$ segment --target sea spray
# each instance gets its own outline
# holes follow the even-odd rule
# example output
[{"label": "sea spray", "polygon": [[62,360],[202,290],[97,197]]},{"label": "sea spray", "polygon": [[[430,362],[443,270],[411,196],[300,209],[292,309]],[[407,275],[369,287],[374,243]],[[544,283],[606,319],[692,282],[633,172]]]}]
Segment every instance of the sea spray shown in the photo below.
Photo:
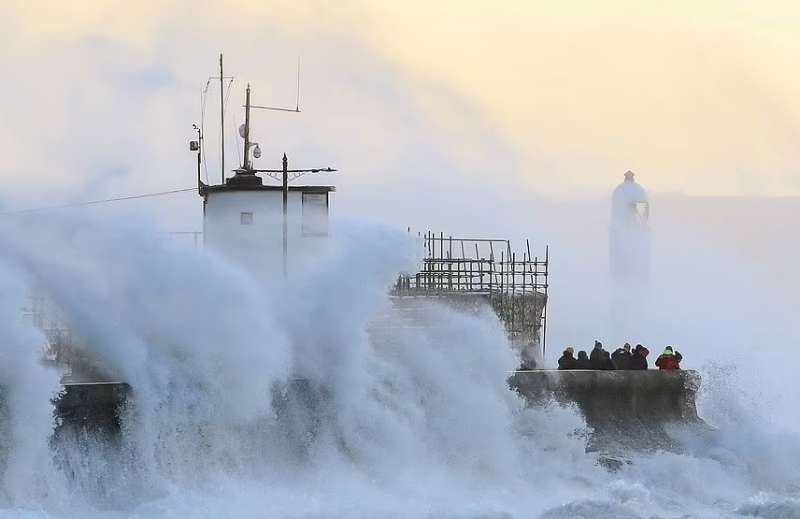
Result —
[{"label": "sea spray", "polygon": [[53,470],[47,441],[52,431],[54,423],[50,401],[58,390],[58,374],[41,365],[40,358],[46,341],[44,336],[24,314],[24,309],[32,304],[24,273],[14,268],[0,259],[0,321],[2,325],[0,329],[0,374],[0,502],[2,507],[35,507],[48,499],[48,494],[61,483],[60,475]]},{"label": "sea spray", "polygon": [[[155,231],[76,221],[47,221],[35,228],[2,240],[4,272],[18,272],[42,286],[65,313],[86,348],[90,348],[134,387],[135,396],[123,414],[123,430],[117,443],[82,437],[65,446],[70,457],[62,464],[31,469],[44,480],[62,476],[70,482],[63,487],[37,482],[32,486],[44,516],[253,517],[519,517],[615,514],[620,517],[683,516],[735,517],[736,511],[766,510],[794,495],[790,473],[767,480],[757,471],[758,453],[745,452],[751,441],[724,425],[732,438],[743,438],[741,446],[713,455],[714,443],[685,454],[631,454],[630,464],[613,474],[598,466],[593,455],[584,453],[587,428],[575,410],[555,406],[528,410],[504,383],[515,362],[499,321],[489,311],[468,315],[431,302],[422,303],[424,320],[415,323],[388,299],[387,290],[398,270],[408,268],[415,251],[401,234],[354,224],[315,271],[257,286],[246,274],[210,255],[153,238]],[[273,388],[297,377],[314,382],[328,392],[327,406],[308,456],[295,455],[270,399]],[[738,385],[714,395],[704,405],[719,405],[738,391]],[[12,517],[24,517],[27,508],[19,500],[4,505]],[[47,426],[35,444],[47,453]],[[736,420],[752,422],[752,414],[745,408]],[[697,480],[710,482],[700,490],[691,485]],[[791,446],[794,436],[774,438]],[[793,449],[783,449],[787,460],[794,459]],[[36,367],[36,354],[25,361]]]},{"label": "sea spray", "polygon": [[[92,233],[79,223],[38,222],[28,235],[15,234],[3,244],[20,269],[26,269],[64,314],[70,327],[80,339],[80,346],[86,348],[116,375],[136,389],[129,413],[136,417],[135,425],[125,424],[127,451],[136,455],[129,461],[144,482],[163,478],[179,481],[204,477],[210,464],[216,470],[225,461],[236,466],[239,452],[235,445],[229,449],[223,432],[214,425],[226,424],[233,428],[270,413],[269,396],[273,382],[287,376],[291,357],[285,337],[271,321],[271,309],[261,291],[249,283],[249,277],[195,251],[174,249],[150,236],[127,229],[92,227]],[[113,494],[114,480],[121,485],[129,484],[114,477],[116,470],[107,467],[84,475],[79,469],[76,478],[89,477]],[[101,451],[90,457],[101,465],[104,452],[100,443]],[[78,450],[93,450],[85,445]]]},{"label": "sea spray", "polygon": [[[498,477],[516,479],[525,472],[514,430],[515,414],[525,414],[520,402],[505,388],[505,375],[515,364],[499,321],[489,314],[470,318],[434,304],[425,311],[437,325],[424,331],[387,326],[398,317],[388,300],[387,290],[398,270],[411,267],[415,250],[404,235],[366,229],[353,230],[318,270],[306,273],[290,287],[280,280],[269,286],[256,286],[246,274],[197,251],[176,248],[129,229],[105,228],[80,222],[46,222],[21,238],[7,239],[5,250],[42,285],[88,349],[134,388],[134,397],[124,413],[122,437],[114,446],[94,438],[79,438],[76,445],[61,446],[73,484],[91,504],[120,507],[158,498],[176,488],[206,488],[220,478],[271,479],[277,472],[339,467],[354,475],[362,473],[390,487],[414,493],[422,465],[433,480],[474,486],[475,490]],[[285,455],[285,441],[270,403],[272,387],[296,376],[327,389],[331,408],[306,469]]]}]

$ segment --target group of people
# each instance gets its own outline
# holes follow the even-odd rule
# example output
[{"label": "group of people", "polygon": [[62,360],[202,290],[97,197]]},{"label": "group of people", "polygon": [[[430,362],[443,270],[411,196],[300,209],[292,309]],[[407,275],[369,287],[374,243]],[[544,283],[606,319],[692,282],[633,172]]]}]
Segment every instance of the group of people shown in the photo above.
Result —
[{"label": "group of people", "polygon": [[[589,356],[584,350],[579,351],[576,359],[573,347],[567,347],[558,361],[558,370],[572,370],[576,369],[591,370],[647,370],[649,350],[641,344],[632,349],[629,343],[611,353],[604,349],[601,342],[597,340]],[[680,369],[680,363],[682,359],[682,354],[668,345],[655,362],[655,366],[662,370],[675,370]]]}]

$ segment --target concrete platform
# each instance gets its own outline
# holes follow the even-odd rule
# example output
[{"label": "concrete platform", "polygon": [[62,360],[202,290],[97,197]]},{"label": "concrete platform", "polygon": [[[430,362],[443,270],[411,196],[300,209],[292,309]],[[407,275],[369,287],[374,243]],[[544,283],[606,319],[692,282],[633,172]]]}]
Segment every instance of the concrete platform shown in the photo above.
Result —
[{"label": "concrete platform", "polygon": [[515,372],[509,379],[509,385],[532,405],[574,405],[582,414],[591,430],[588,449],[616,453],[634,449],[679,451],[680,447],[671,434],[671,430],[688,427],[708,429],[697,413],[695,400],[701,381],[699,373],[689,370],[668,371],[650,370],[645,371],[551,370],[527,370]]},{"label": "concrete platform", "polygon": [[[582,414],[588,427],[587,451],[597,451],[616,459],[625,459],[625,453],[635,450],[666,450],[680,452],[681,448],[674,435],[675,430],[682,428],[705,434],[711,430],[698,415],[695,400],[701,381],[699,374],[692,370],[666,371],[523,370],[514,372],[508,379],[509,387],[518,393],[532,406],[557,405],[574,407]],[[56,425],[55,436],[91,433],[115,434],[121,427],[120,416],[126,402],[134,393],[128,384],[120,382],[70,382],[63,384],[63,389],[53,400]],[[287,425],[285,433],[292,437],[312,438],[325,407],[314,392],[296,381],[274,395],[277,414]]]}]

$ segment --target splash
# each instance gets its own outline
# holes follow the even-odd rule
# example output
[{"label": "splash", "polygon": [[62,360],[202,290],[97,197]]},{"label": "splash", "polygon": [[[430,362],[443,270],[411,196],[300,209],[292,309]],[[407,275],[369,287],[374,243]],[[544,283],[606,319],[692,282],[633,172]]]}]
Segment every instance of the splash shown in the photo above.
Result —
[{"label": "splash", "polygon": [[[1,350],[14,368],[2,370],[2,384],[10,394],[6,427],[20,428],[7,448],[2,513],[15,517],[186,517],[483,517],[676,516],[693,513],[718,517],[788,505],[798,489],[785,468],[767,479],[747,446],[755,445],[753,437],[740,444],[724,437],[726,423],[717,438],[686,437],[687,455],[656,453],[638,456],[615,474],[603,469],[585,448],[589,432],[576,410],[557,406],[529,409],[505,386],[508,373],[516,364],[501,325],[490,312],[469,316],[425,302],[421,320],[411,321],[386,296],[397,272],[412,266],[416,251],[403,233],[360,225],[347,226],[320,264],[290,279],[261,282],[219,258],[154,238],[155,232],[83,221],[40,221],[23,232],[2,233],[3,276],[20,281],[3,295],[4,322],[19,324]],[[41,335],[16,317],[26,280],[44,287],[89,349],[136,389],[136,398],[125,411],[120,438],[68,437],[52,448],[49,397],[57,388],[57,375],[37,363]],[[272,403],[274,394],[299,379],[320,391],[312,437],[298,437]],[[713,382],[723,395],[710,398],[726,400],[731,392]],[[698,480],[712,481],[700,491],[692,486]],[[732,404],[731,414],[748,412]]]},{"label": "splash", "polygon": [[14,507],[21,503],[34,502],[46,496],[46,487],[50,480],[61,478],[52,469],[46,446],[49,433],[53,426],[53,420],[47,404],[57,391],[58,377],[41,366],[38,361],[44,336],[24,320],[23,312],[26,302],[26,290],[24,274],[0,260],[0,284],[3,288],[3,295],[0,301],[0,318],[3,324],[0,339],[2,346],[0,350],[0,506]]}]

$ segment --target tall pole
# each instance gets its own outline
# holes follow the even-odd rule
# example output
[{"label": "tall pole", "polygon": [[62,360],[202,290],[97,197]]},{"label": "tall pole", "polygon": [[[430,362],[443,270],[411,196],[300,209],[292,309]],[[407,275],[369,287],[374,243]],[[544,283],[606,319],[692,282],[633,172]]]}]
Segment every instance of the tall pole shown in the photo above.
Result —
[{"label": "tall pole", "polygon": [[250,170],[249,150],[250,146],[249,133],[250,127],[249,123],[250,117],[250,86],[248,82],[246,93],[246,101],[245,108],[246,106],[245,119],[244,146],[243,161],[242,169],[246,170]]},{"label": "tall pole", "polygon": [[196,128],[198,136],[197,162],[197,179],[198,193],[202,192],[201,191],[201,156],[203,143],[203,139],[202,132],[200,128]]},{"label": "tall pole", "polygon": [[223,185],[225,182],[225,145],[224,102],[224,87],[223,64],[223,54],[220,53],[219,61],[220,71],[220,103],[221,125],[221,179]]},{"label": "tall pole", "polygon": [[[288,213],[289,173],[292,173],[294,179],[298,178],[304,174],[308,173],[333,172],[338,171],[331,168],[297,169],[288,170],[288,159],[285,152],[282,159],[282,169],[250,169],[249,172],[253,174],[260,173],[266,173],[271,179],[282,181],[282,240],[283,274],[286,279],[288,272]],[[281,175],[280,179],[277,175]]]},{"label": "tall pole", "polygon": [[286,154],[284,153],[282,161],[282,192],[283,196],[282,217],[282,257],[283,275],[285,279],[287,276],[287,259],[288,237],[287,207],[288,205],[288,160]]}]

